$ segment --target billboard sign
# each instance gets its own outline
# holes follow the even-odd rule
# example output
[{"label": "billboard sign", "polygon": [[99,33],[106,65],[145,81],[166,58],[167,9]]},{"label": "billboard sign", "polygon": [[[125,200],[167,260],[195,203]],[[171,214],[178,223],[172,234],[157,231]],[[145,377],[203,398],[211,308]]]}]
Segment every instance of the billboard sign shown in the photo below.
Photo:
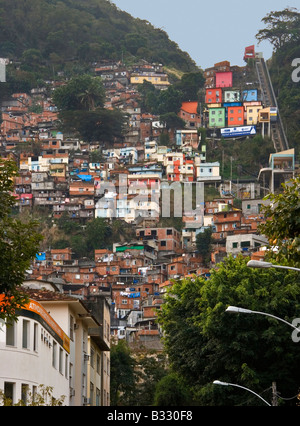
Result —
[{"label": "billboard sign", "polygon": [[239,137],[252,136],[256,135],[256,126],[241,126],[243,127],[239,127],[225,128],[221,129],[221,137],[227,138],[234,137]]}]

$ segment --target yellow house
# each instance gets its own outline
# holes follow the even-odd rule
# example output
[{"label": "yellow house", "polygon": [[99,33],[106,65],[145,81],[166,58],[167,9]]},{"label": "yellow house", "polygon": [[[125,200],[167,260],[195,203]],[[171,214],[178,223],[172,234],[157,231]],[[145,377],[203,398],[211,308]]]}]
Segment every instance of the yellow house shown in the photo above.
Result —
[{"label": "yellow house", "polygon": [[259,119],[259,113],[262,108],[261,104],[259,107],[258,105],[254,106],[251,105],[246,107],[246,121],[247,125],[255,125],[258,123]]},{"label": "yellow house", "polygon": [[151,83],[155,86],[157,86],[161,88],[166,87],[170,85],[167,74],[163,73],[145,72],[141,73],[132,73],[130,81],[132,85],[139,84],[143,84],[144,80]]}]

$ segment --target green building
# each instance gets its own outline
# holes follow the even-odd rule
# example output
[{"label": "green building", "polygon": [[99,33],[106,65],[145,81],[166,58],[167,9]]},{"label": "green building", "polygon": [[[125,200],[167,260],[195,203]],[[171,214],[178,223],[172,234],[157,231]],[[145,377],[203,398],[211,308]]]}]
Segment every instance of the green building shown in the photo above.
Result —
[{"label": "green building", "polygon": [[211,128],[218,127],[216,128],[226,127],[226,121],[225,108],[219,107],[215,108],[209,108],[209,128]]}]

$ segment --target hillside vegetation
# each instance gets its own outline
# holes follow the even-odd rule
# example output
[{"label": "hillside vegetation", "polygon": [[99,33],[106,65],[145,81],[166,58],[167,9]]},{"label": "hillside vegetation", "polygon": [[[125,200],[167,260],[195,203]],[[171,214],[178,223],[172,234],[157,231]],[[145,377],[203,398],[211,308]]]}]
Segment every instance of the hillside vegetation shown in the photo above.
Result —
[{"label": "hillside vegetation", "polygon": [[186,72],[194,71],[197,67],[187,53],[180,50],[177,44],[171,41],[166,32],[153,26],[147,21],[136,19],[116,7],[111,1],[103,0],[0,0],[1,25],[0,30],[0,56],[25,61],[26,65],[23,69],[29,71],[48,73],[59,67],[67,68],[70,63],[83,66],[102,59],[124,60],[127,64],[140,58],[152,62],[158,62],[170,67]]},{"label": "hillside vegetation", "polygon": [[[292,75],[295,70],[298,76],[300,72],[291,65],[294,59],[300,58],[300,12],[295,8],[288,7],[281,11],[272,11],[265,16],[262,21],[266,27],[259,31],[256,36],[259,41],[268,41],[272,44],[274,51],[271,59],[268,64],[281,115],[284,123],[286,132],[290,147],[295,147],[298,155],[300,144],[300,83],[299,79],[294,80]],[[297,62],[299,68],[300,59]]]}]

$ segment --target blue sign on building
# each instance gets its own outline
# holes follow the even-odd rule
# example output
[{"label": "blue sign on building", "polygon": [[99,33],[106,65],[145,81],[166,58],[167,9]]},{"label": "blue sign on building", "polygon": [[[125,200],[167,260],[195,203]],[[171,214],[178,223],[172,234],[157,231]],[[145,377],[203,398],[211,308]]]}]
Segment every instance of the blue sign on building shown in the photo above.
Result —
[{"label": "blue sign on building", "polygon": [[243,127],[239,127],[225,128],[221,129],[221,136],[225,138],[235,137],[252,136],[256,135],[256,126],[241,126]]}]

